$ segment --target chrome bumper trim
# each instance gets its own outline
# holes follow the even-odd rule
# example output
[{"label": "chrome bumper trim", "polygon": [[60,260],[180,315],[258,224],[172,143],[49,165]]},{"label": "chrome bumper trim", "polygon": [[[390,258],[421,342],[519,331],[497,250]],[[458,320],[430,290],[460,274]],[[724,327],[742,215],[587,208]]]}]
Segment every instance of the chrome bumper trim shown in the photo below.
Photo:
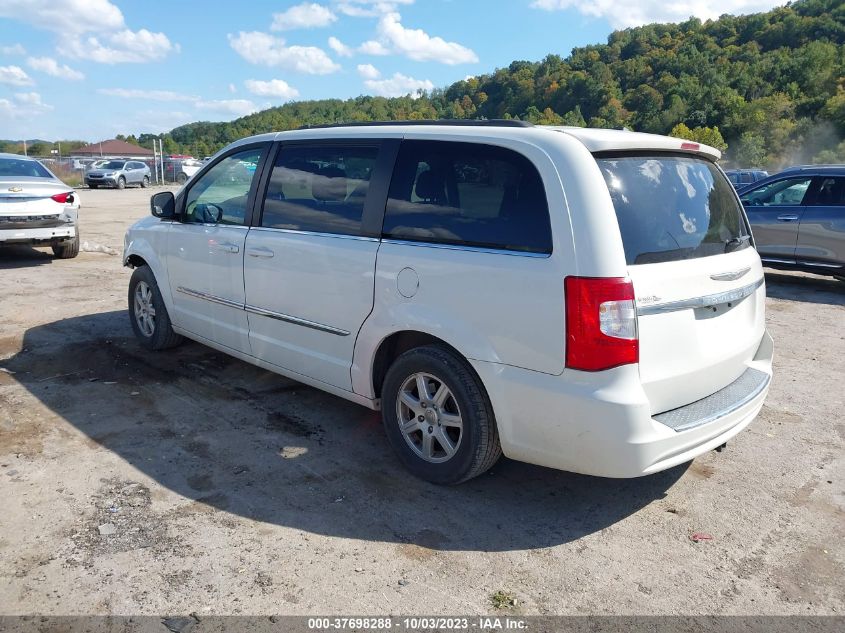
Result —
[{"label": "chrome bumper trim", "polygon": [[645,305],[637,305],[637,312],[638,316],[657,314],[682,310],[709,307],[731,302],[739,301],[751,295],[765,283],[762,277],[753,283],[733,290],[683,300]]}]

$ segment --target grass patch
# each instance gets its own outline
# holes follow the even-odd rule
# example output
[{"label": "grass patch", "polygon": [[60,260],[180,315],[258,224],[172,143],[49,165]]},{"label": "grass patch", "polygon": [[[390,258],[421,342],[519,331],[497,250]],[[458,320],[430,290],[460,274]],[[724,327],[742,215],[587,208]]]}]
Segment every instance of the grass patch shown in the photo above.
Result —
[{"label": "grass patch", "polygon": [[514,608],[517,604],[517,600],[514,595],[504,591],[500,590],[493,593],[490,597],[490,601],[493,607],[498,610]]}]

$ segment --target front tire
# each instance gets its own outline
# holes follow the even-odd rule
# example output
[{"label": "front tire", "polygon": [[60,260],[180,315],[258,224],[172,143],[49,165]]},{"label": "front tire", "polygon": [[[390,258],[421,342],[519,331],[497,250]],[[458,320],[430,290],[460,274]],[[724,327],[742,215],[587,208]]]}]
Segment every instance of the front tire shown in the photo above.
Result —
[{"label": "front tire", "polygon": [[183,173],[179,173],[176,179],[178,184],[183,185],[187,182],[188,178],[187,174]]},{"label": "front tire", "polygon": [[117,184],[117,188],[121,190],[125,189],[126,185],[126,181],[124,177],[122,176],[118,178]]},{"label": "front tire", "polygon": [[426,346],[413,349],[401,355],[389,368],[382,388],[382,419],[389,442],[402,463],[416,476],[433,483],[450,485],[464,482],[489,470],[502,454],[493,409],[481,382],[465,360],[448,349],[437,346]]},{"label": "front tire", "polygon": [[97,189],[98,187],[98,185],[96,184],[90,184],[87,186],[91,189]]},{"label": "front tire", "polygon": [[149,187],[150,183],[150,180],[148,176],[144,176],[141,182],[141,188],[145,188]]},{"label": "front tire", "polygon": [[130,280],[128,294],[128,302],[129,314],[132,328],[138,340],[142,346],[149,350],[156,351],[174,347],[182,342],[182,337],[173,331],[168,313],[153,273],[146,264],[135,269]]},{"label": "front tire", "polygon": [[54,255],[57,259],[69,259],[77,257],[79,253],[80,243],[79,235],[77,234],[74,238],[52,246],[52,248]]}]

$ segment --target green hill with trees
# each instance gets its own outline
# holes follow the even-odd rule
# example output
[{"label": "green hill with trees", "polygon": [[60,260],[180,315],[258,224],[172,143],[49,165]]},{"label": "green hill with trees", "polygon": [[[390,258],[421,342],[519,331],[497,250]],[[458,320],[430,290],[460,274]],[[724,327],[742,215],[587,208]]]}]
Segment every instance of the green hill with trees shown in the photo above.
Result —
[{"label": "green hill with trees", "polygon": [[[446,88],[399,98],[361,96],[346,100],[333,99],[293,102],[225,123],[201,122],[180,126],[163,136],[165,151],[205,156],[236,139],[257,133],[293,129],[306,125],[371,120],[517,118],[537,123],[618,128],[672,135],[705,142],[726,150],[725,163],[773,168],[801,162],[845,162],[845,4],[840,0],[800,0],[765,13],[742,16],[727,15],[706,23],[694,18],[679,24],[655,24],[612,32],[606,43],[574,49],[569,57],[550,55],[538,62],[516,61],[491,73],[459,81]],[[139,143],[151,147],[152,135],[139,135]]]}]

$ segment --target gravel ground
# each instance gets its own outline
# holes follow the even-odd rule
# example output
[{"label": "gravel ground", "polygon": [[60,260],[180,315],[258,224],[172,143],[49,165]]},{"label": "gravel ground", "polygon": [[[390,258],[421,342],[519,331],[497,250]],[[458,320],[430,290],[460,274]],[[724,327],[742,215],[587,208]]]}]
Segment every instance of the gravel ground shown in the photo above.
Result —
[{"label": "gravel ground", "polygon": [[[75,260],[53,260],[48,249],[17,247],[0,250],[0,590],[1,614],[482,614],[842,614],[845,609],[845,425],[842,388],[845,375],[845,283],[799,274],[767,273],[769,326],[776,343],[776,373],[770,396],[759,418],[721,453],[707,454],[687,465],[643,479],[620,481],[574,475],[503,460],[487,475],[457,488],[439,488],[411,478],[391,455],[376,413],[191,343],[165,353],[148,353],[134,343],[125,308],[129,271],[109,252],[84,252]],[[83,191],[82,240],[121,251],[124,228],[147,212],[149,191]],[[696,531],[713,539],[693,542]]]}]

